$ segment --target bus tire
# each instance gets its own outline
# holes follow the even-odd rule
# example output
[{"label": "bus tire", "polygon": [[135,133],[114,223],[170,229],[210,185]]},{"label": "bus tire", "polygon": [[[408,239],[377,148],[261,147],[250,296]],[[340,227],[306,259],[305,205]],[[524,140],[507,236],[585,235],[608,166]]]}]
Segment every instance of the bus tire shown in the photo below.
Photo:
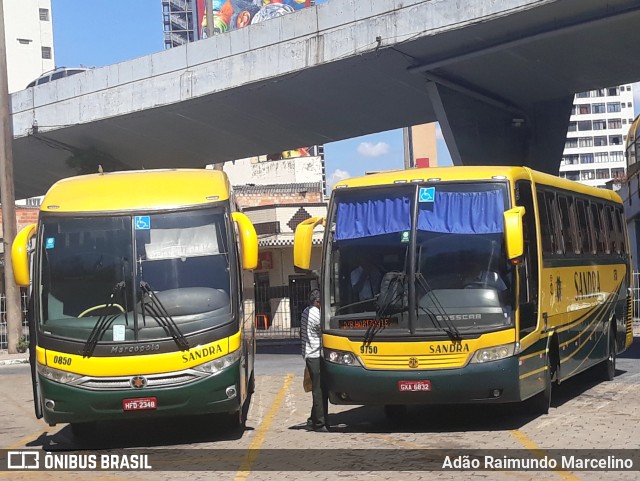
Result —
[{"label": "bus tire", "polygon": [[550,358],[547,356],[547,367],[544,372],[544,387],[543,391],[533,396],[530,400],[530,406],[532,414],[541,415],[548,414],[551,402],[552,386],[552,368]]},{"label": "bus tire", "polygon": [[598,377],[605,381],[611,381],[615,378],[616,364],[616,340],[615,331],[612,326],[609,330],[607,353],[607,358],[596,367],[599,369]]}]

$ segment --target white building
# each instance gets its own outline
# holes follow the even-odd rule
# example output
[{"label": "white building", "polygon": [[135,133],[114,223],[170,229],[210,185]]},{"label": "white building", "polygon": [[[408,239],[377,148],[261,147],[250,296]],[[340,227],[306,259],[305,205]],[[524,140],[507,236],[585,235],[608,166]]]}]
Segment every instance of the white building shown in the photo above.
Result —
[{"label": "white building", "polygon": [[45,72],[55,69],[53,38],[53,30],[51,10],[51,0],[3,0],[5,27],[5,36],[7,59],[7,66],[9,93],[25,89],[27,84]]},{"label": "white building", "polygon": [[569,124],[566,142],[560,169],[560,176],[592,186],[605,187],[606,182],[615,179],[623,179],[626,171],[625,150],[626,135],[634,119],[633,91],[631,84],[617,86],[578,93],[575,97]]}]

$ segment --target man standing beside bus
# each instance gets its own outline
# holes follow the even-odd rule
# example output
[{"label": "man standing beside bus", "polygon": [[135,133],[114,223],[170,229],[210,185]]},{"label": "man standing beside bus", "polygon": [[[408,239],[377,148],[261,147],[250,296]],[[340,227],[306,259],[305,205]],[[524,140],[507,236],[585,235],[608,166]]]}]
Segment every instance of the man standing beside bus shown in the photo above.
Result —
[{"label": "man standing beside bus", "polygon": [[313,401],[311,414],[307,421],[307,430],[326,432],[327,428],[325,422],[325,413],[320,375],[320,360],[321,338],[320,311],[320,292],[317,288],[311,291],[309,298],[310,305],[303,311],[301,319],[302,354],[311,377],[312,385],[312,397]]}]

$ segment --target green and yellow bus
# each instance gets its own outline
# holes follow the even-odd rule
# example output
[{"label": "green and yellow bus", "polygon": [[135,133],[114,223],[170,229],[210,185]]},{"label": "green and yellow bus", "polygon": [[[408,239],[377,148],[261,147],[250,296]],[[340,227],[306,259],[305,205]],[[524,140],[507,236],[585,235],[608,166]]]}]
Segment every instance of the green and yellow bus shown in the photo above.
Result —
[{"label": "green and yellow bus", "polygon": [[220,171],[187,169],[105,173],[63,179],[52,186],[42,201],[38,223],[20,230],[11,249],[16,284],[31,287],[29,315],[32,375],[36,415],[51,425],[70,422],[75,435],[90,434],[96,421],[195,414],[227,413],[235,424],[243,422],[243,406],[254,385],[255,329],[251,286],[242,286],[242,269],[254,269],[257,264],[257,233],[248,218],[237,209],[227,176]]},{"label": "green and yellow bus", "polygon": [[330,401],[335,404],[384,404],[388,414],[399,414],[406,405],[421,404],[526,402],[535,412],[548,413],[553,382],[560,382],[591,367],[604,379],[614,378],[616,356],[632,343],[632,301],[630,287],[630,256],[620,197],[612,191],[593,188],[526,168],[494,167],[452,167],[404,170],[348,179],[334,185],[327,219],[311,218],[298,225],[294,247],[294,264],[301,269],[309,269],[312,230],[321,223],[326,226],[321,270],[323,347],[323,372]]}]

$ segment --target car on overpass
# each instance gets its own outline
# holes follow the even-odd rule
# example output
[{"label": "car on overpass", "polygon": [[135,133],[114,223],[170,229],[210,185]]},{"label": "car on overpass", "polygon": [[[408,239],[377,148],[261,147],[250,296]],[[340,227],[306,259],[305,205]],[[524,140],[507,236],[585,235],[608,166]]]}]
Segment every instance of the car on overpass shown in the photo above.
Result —
[{"label": "car on overpass", "polygon": [[32,87],[36,85],[40,85],[52,81],[80,73],[90,70],[90,68],[82,67],[75,67],[71,68],[67,67],[58,67],[58,68],[44,73],[36,79],[29,83],[26,88]]}]

